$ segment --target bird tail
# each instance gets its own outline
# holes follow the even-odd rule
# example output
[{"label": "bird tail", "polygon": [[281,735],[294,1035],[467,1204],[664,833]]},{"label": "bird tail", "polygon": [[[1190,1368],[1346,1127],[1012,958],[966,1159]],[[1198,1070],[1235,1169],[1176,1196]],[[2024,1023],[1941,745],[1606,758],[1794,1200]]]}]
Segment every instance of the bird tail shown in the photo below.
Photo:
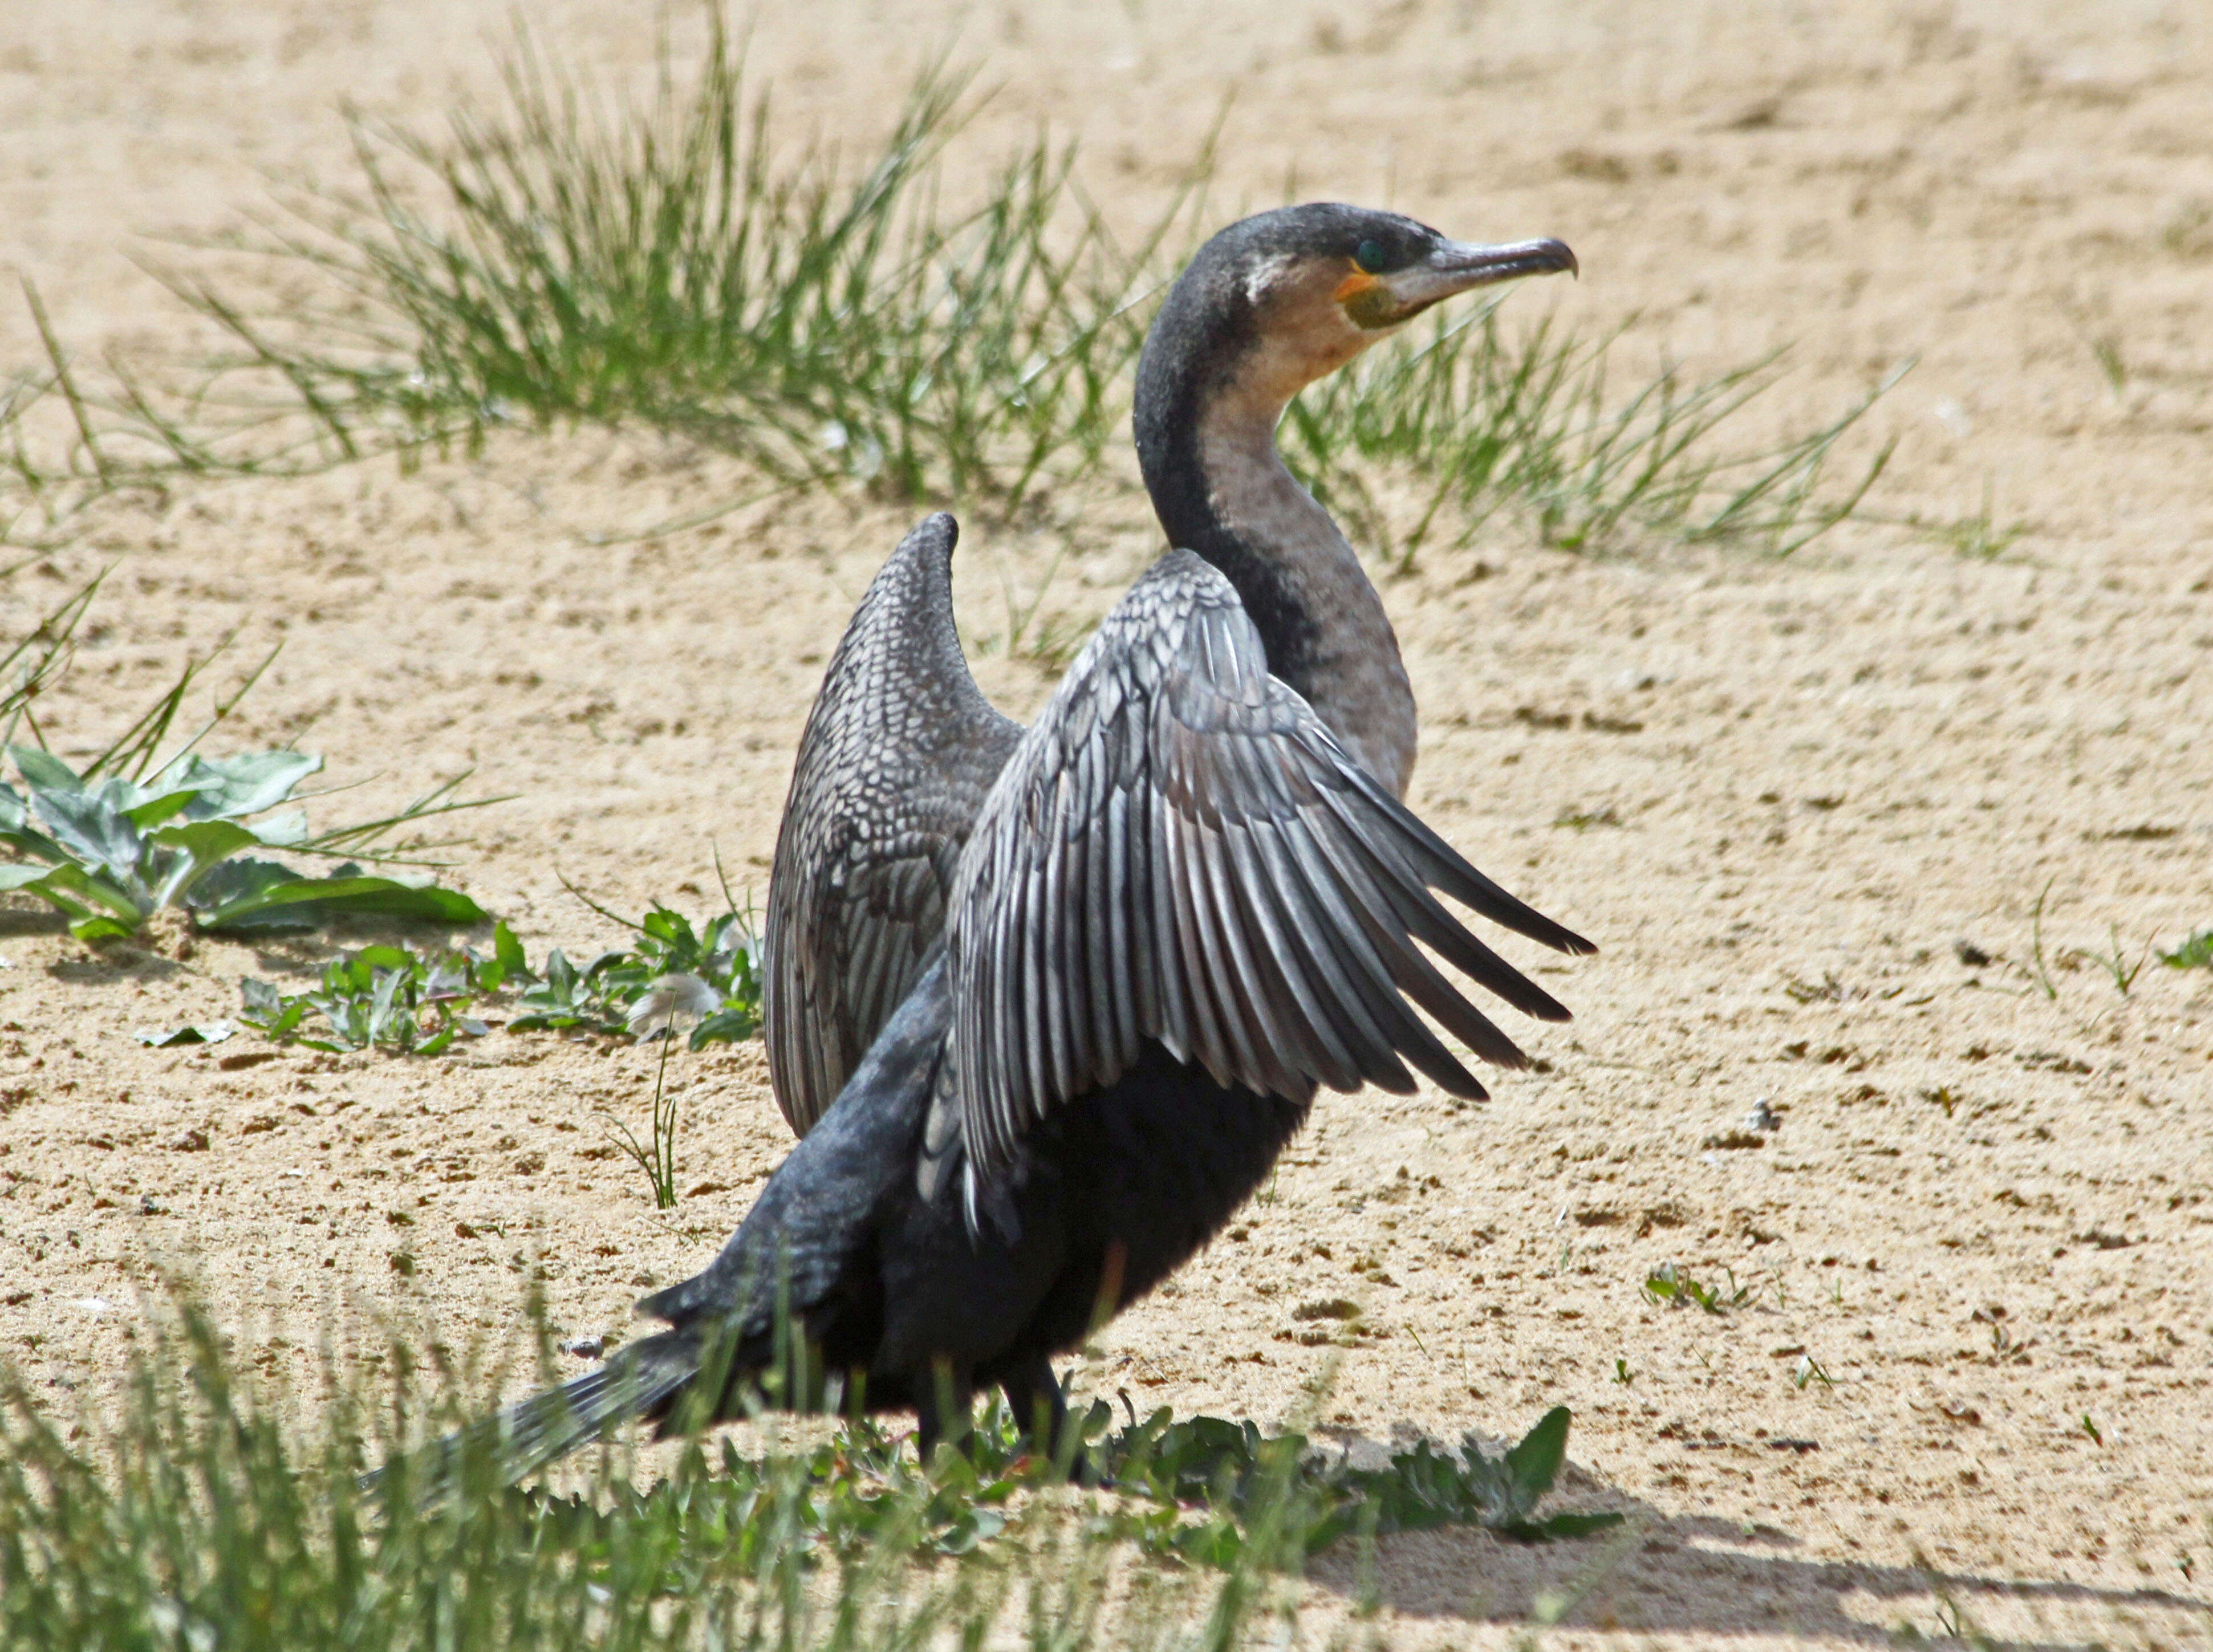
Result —
[{"label": "bird tail", "polygon": [[[424,1502],[440,1502],[458,1483],[484,1474],[503,1485],[512,1484],[576,1448],[606,1436],[628,1418],[663,1415],[695,1379],[701,1367],[702,1348],[697,1333],[679,1328],[655,1334],[622,1349],[595,1370],[527,1398],[442,1438],[405,1468],[416,1496]],[[363,1488],[383,1496],[397,1479],[398,1463],[391,1461],[363,1479]]]}]

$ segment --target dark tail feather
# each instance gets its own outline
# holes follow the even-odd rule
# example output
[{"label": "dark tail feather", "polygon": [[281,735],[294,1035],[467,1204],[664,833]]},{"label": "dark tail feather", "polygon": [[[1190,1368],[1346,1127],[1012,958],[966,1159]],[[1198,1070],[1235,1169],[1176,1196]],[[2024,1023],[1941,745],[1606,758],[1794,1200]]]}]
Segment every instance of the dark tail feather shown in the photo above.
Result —
[{"label": "dark tail feather", "polygon": [[[650,1336],[619,1351],[597,1370],[513,1405],[435,1443],[408,1469],[420,1501],[441,1501],[466,1473],[465,1464],[490,1463],[500,1484],[512,1484],[576,1448],[606,1436],[631,1418],[661,1414],[698,1375],[702,1357],[697,1334],[678,1329]],[[388,1464],[363,1478],[363,1489],[381,1494],[393,1470]]]}]

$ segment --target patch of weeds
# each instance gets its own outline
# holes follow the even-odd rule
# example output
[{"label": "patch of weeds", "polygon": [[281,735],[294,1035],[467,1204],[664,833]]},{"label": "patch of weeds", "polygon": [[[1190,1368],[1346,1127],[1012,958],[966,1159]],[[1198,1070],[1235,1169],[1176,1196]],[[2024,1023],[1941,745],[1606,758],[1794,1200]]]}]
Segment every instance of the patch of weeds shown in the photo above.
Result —
[{"label": "patch of weeds", "polygon": [[[490,1027],[469,1013],[477,999],[499,991],[521,967],[521,950],[503,921],[495,928],[495,955],[483,959],[468,947],[439,953],[420,952],[404,946],[376,945],[343,957],[326,966],[320,990],[287,996],[266,982],[248,977],[241,983],[245,1005],[239,1019],[271,1039],[336,1054],[383,1048],[399,1054],[436,1055],[461,1036],[483,1037]],[[309,1016],[320,1017],[324,1025],[319,1036],[302,1030]]]},{"label": "patch of weeds", "polygon": [[1727,1288],[1703,1282],[1670,1263],[1662,1264],[1646,1277],[1642,1288],[1649,1299],[1676,1308],[1694,1305],[1708,1314],[1718,1315],[1749,1304],[1753,1299],[1753,1287],[1738,1285],[1732,1270],[1726,1269]]},{"label": "patch of weeds", "polygon": [[697,928],[684,916],[657,904],[639,924],[615,918],[637,934],[634,945],[601,952],[580,969],[558,948],[551,950],[542,970],[532,969],[521,944],[503,920],[495,924],[490,956],[466,946],[435,952],[386,945],[368,947],[327,964],[319,989],[291,995],[253,977],[242,981],[242,1022],[272,1039],[326,1050],[389,1049],[400,1054],[436,1054],[453,1047],[457,1036],[481,1036],[490,1026],[471,1011],[482,1001],[499,999],[498,1008],[520,1011],[508,1024],[515,1031],[552,1029],[649,1038],[661,1036],[680,1019],[691,1027],[688,1048],[744,1041],[759,1029],[760,990],[754,940],[742,916],[733,908]]},{"label": "patch of weeds", "polygon": [[653,1190],[656,1209],[672,1209],[677,1201],[675,1162],[678,1102],[667,1093],[665,1082],[668,1061],[679,1024],[699,1023],[722,1009],[724,999],[701,977],[686,973],[657,976],[632,1006],[626,1029],[635,1035],[660,1041],[661,1046],[652,1103],[650,1145],[641,1143],[631,1127],[601,1108],[615,1145],[644,1171]]},{"label": "patch of weeds", "polygon": [[1622,823],[1617,811],[1611,805],[1596,811],[1572,808],[1562,811],[1551,823],[1557,829],[1565,829],[1581,832],[1597,828],[1619,828]]},{"label": "patch of weeds", "polygon": [[2172,952],[2159,952],[2159,959],[2166,967],[2175,969],[2203,969],[2213,970],[2213,927],[2194,933]]},{"label": "patch of weeds", "polygon": [[523,33],[505,69],[505,99],[495,108],[462,106],[436,136],[352,121],[358,194],[309,193],[287,204],[289,220],[223,248],[267,256],[288,286],[303,274],[321,282],[320,295],[265,314],[204,280],[170,275],[172,288],[238,343],[216,383],[241,376],[307,422],[325,457],[340,460],[384,446],[476,443],[500,424],[641,421],[737,453],[782,483],[855,480],[899,495],[990,494],[1012,507],[1044,475],[1087,473],[1123,432],[1122,385],[1138,350],[1153,253],[1182,213],[1180,199],[1137,246],[1119,244],[1072,181],[1075,150],[1040,138],[990,173],[972,206],[952,207],[938,161],[961,125],[968,77],[934,64],[914,82],[881,146],[857,168],[829,144],[787,147],[769,98],[748,91],[741,49],[710,8],[710,34],[695,74],[686,76],[664,43],[655,95],[645,104],[608,97]]},{"label": "patch of weeds", "polygon": [[[1135,1534],[1147,1546],[1222,1565],[1242,1554],[1254,1510],[1265,1504],[1289,1552],[1303,1557],[1355,1532],[1367,1536],[1453,1524],[1475,1524],[1521,1542],[1582,1537],[1621,1523],[1619,1513],[1558,1514],[1541,1520],[1533,1517],[1564,1462],[1571,1413],[1563,1406],[1549,1412],[1521,1441],[1495,1458],[1470,1434],[1456,1455],[1423,1441],[1376,1470],[1354,1469],[1348,1455],[1331,1461],[1296,1433],[1265,1437],[1254,1424],[1200,1416],[1178,1423],[1166,1408],[1094,1447],[1093,1460],[1125,1494],[1151,1497],[1167,1509],[1198,1507],[1206,1512],[1198,1521],[1141,1521]],[[1094,1406],[1088,1427],[1102,1433],[1109,1412],[1102,1401]]]},{"label": "patch of weeds", "polygon": [[685,916],[657,903],[639,922],[625,919],[572,890],[594,912],[633,932],[632,945],[603,951],[579,969],[557,947],[521,995],[514,1029],[577,1029],[613,1036],[645,1030],[642,1019],[660,1014],[655,993],[686,993],[686,1011],[699,999],[688,983],[696,982],[714,998],[713,1007],[700,1011],[687,1046],[695,1052],[710,1042],[742,1041],[752,1036],[759,1027],[760,990],[757,944],[751,926],[732,905],[697,930]]},{"label": "patch of weeds", "polygon": [[[1461,545],[1500,504],[1525,507],[1545,543],[1572,550],[1601,550],[1634,530],[1688,542],[1732,541],[1787,556],[1851,515],[1886,467],[1894,440],[1836,489],[1826,486],[1834,450],[1900,375],[1893,374],[1832,422],[1771,448],[1728,447],[1723,440],[1733,417],[1780,381],[1778,355],[1695,381],[1670,363],[1624,398],[1613,396],[1608,362],[1613,338],[1592,342],[1557,331],[1549,320],[1509,337],[1491,303],[1457,323],[1441,317],[1426,339],[1394,341],[1307,391],[1293,403],[1279,436],[1288,465],[1322,498],[1405,567],[1443,519],[1454,522]],[[1411,527],[1397,538],[1356,465],[1393,466],[1417,480],[1424,497]]]},{"label": "patch of weeds", "polygon": [[[393,1652],[437,1645],[637,1652],[669,1646],[984,1646],[996,1630],[1033,1613],[1065,1652],[1183,1646],[1186,1625],[1214,1616],[1230,1645],[1264,1600],[1258,1564],[1156,1579],[1147,1613],[1100,1622],[1096,1599],[1113,1539],[1046,1509],[1009,1510],[1014,1479],[917,1474],[873,1428],[857,1424],[820,1447],[774,1449],[757,1461],[693,1439],[665,1476],[633,1486],[606,1452],[582,1493],[560,1497],[505,1487],[490,1451],[466,1455],[449,1495],[434,1503],[405,1493],[373,1503],[357,1481],[363,1458],[385,1455],[372,1432],[392,1410],[383,1387],[352,1372],[332,1378],[331,1401],[307,1408],[256,1382],[206,1316],[190,1312],[137,1342],[119,1399],[72,1420],[50,1418],[20,1376],[0,1372],[0,1645],[74,1652],[114,1647],[335,1647]],[[395,1337],[382,1355],[404,1400],[457,1410],[457,1384],[442,1356],[429,1364],[416,1342]],[[1017,1541],[985,1541],[1027,1514]],[[980,1546],[1000,1564],[962,1564]]]}]

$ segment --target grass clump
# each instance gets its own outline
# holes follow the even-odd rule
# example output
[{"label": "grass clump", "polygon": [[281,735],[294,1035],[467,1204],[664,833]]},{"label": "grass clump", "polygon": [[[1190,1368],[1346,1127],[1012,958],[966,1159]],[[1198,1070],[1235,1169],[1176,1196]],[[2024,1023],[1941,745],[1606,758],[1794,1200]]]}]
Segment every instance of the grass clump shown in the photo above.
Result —
[{"label": "grass clump", "polygon": [[[1449,1453],[1405,1454],[1360,1482],[1369,1500],[1347,1520],[1341,1471],[1308,1464],[1303,1442],[1204,1418],[1177,1424],[1161,1414],[1094,1448],[1126,1484],[1110,1495],[1060,1491],[1063,1463],[1028,1453],[1001,1406],[986,1412],[964,1453],[947,1449],[924,1471],[896,1436],[867,1419],[790,1446],[770,1418],[770,1451],[750,1458],[729,1438],[690,1441],[665,1479],[634,1485],[611,1450],[598,1453],[580,1493],[509,1489],[499,1484],[497,1442],[477,1435],[438,1462],[445,1496],[426,1498],[382,1417],[457,1418],[466,1410],[450,1364],[426,1365],[399,1339],[385,1355],[397,1388],[373,1393],[359,1375],[326,1370],[332,1398],[309,1412],[243,1376],[241,1357],[190,1303],[153,1313],[114,1401],[88,1403],[75,1423],[47,1417],[21,1378],[0,1371],[0,1648],[56,1652],[138,1646],[264,1652],[340,1644],[362,1652],[427,1652],[427,1649],[891,1648],[980,1644],[1013,1634],[1070,1651],[1236,1645],[1274,1597],[1271,1578],[1345,1534],[1404,1528],[1398,1509],[1453,1507],[1452,1519],[1534,1503],[1560,1467],[1567,1413],[1557,1410],[1479,1479],[1467,1479]],[[1114,1579],[1113,1556],[1131,1543],[1201,1563]],[[1606,1522],[1540,1521],[1521,1536],[1572,1536]],[[377,1494],[363,1490],[359,1472],[374,1461],[392,1466]],[[1178,1530],[1208,1533],[1204,1542],[1148,1542]]]},{"label": "grass clump", "polygon": [[[1318,495],[1405,565],[1445,522],[1462,544],[1502,504],[1527,508],[1545,543],[1575,551],[1604,549],[1633,530],[1691,542],[1731,541],[1787,556],[1851,515],[1886,468],[1894,440],[1833,487],[1830,470],[1838,446],[1899,375],[1893,374],[1827,424],[1768,448],[1729,447],[1723,427],[1780,380],[1780,353],[1704,379],[1689,379],[1671,364],[1625,396],[1616,396],[1608,364],[1613,339],[1589,343],[1542,321],[1515,336],[1500,325],[1497,300],[1461,321],[1440,318],[1426,337],[1395,340],[1307,391],[1292,404],[1279,435],[1287,461]],[[1375,465],[1412,479],[1419,502],[1410,527],[1399,533],[1356,465]]]},{"label": "grass clump", "polygon": [[437,137],[352,122],[361,192],[308,196],[290,223],[231,245],[322,276],[327,296],[264,317],[207,281],[169,277],[173,287],[241,344],[227,368],[259,386],[253,397],[306,416],[326,457],[343,459],[384,445],[477,440],[500,423],[637,420],[728,448],[783,483],[853,478],[902,495],[981,494],[1015,502],[1045,474],[1082,474],[1121,434],[1122,382],[1143,339],[1132,307],[1169,217],[1135,249],[1121,248],[1072,185],[1073,150],[1039,140],[993,172],[973,205],[951,205],[937,164],[960,123],[967,77],[935,66],[917,78],[880,147],[858,167],[824,144],[781,149],[770,99],[748,93],[741,52],[713,14],[698,70],[685,84],[664,49],[657,96],[609,106],[524,35],[509,65],[502,106],[460,109]]},{"label": "grass clump", "polygon": [[[916,78],[882,139],[856,161],[832,143],[781,144],[769,97],[747,88],[742,54],[713,11],[697,70],[680,74],[665,46],[655,94],[642,100],[605,98],[523,34],[496,106],[461,107],[435,133],[351,118],[357,186],[293,193],[274,221],[200,249],[259,256],[287,286],[281,307],[247,296],[204,268],[162,277],[235,345],[181,396],[162,397],[120,369],[97,392],[74,373],[35,302],[49,360],[0,392],[0,477],[52,521],[72,501],[188,474],[301,469],[383,452],[475,446],[496,428],[628,422],[680,434],[742,457],[773,487],[842,483],[1011,510],[1042,483],[1083,479],[1122,441],[1150,299],[1194,240],[1187,194],[1130,240],[1113,234],[1077,182],[1076,146],[1037,138],[957,197],[940,165],[960,127],[969,77],[938,64]],[[1546,544],[1594,551],[1637,533],[1792,553],[1853,514],[1886,468],[1892,444],[1846,467],[1839,452],[1895,375],[1826,423],[1768,446],[1733,440],[1742,411],[1780,381],[1777,355],[1700,378],[1669,365],[1623,392],[1609,337],[1589,341],[1545,322],[1509,333],[1491,306],[1375,351],[1295,401],[1281,435],[1287,462],[1368,542],[1403,564],[1441,532],[1462,544],[1502,505],[1527,510]],[[1381,471],[1412,484],[1411,524],[1363,475]],[[38,410],[57,458],[35,459],[22,434]]]}]

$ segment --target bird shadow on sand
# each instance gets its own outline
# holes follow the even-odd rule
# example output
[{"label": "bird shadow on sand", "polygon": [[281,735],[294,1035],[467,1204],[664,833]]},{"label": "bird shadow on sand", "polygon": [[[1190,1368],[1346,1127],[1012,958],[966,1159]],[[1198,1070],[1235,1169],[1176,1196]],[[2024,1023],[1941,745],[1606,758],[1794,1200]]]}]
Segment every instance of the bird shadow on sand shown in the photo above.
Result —
[{"label": "bird shadow on sand", "polygon": [[1655,1635],[1685,1637],[1692,1645],[1736,1637],[1887,1647],[1939,1640],[2016,1652],[2078,1652],[2115,1644],[2172,1644],[2202,1636],[2213,1619],[2213,1602],[2160,1588],[2104,1586],[1966,1570],[1920,1556],[1905,1564],[1826,1558],[1803,1552],[1806,1540],[1778,1527],[1663,1510],[1571,1467],[1563,1477],[1564,1509],[1617,1509],[1627,1517],[1621,1528],[1581,1540],[1528,1544],[1463,1525],[1380,1537],[1370,1553],[1348,1540],[1309,1560],[1307,1576],[1320,1589],[1448,1630],[1452,1624],[1540,1630],[1553,1625],[1586,1645],[1592,1632],[1619,1632],[1628,1644]]}]

